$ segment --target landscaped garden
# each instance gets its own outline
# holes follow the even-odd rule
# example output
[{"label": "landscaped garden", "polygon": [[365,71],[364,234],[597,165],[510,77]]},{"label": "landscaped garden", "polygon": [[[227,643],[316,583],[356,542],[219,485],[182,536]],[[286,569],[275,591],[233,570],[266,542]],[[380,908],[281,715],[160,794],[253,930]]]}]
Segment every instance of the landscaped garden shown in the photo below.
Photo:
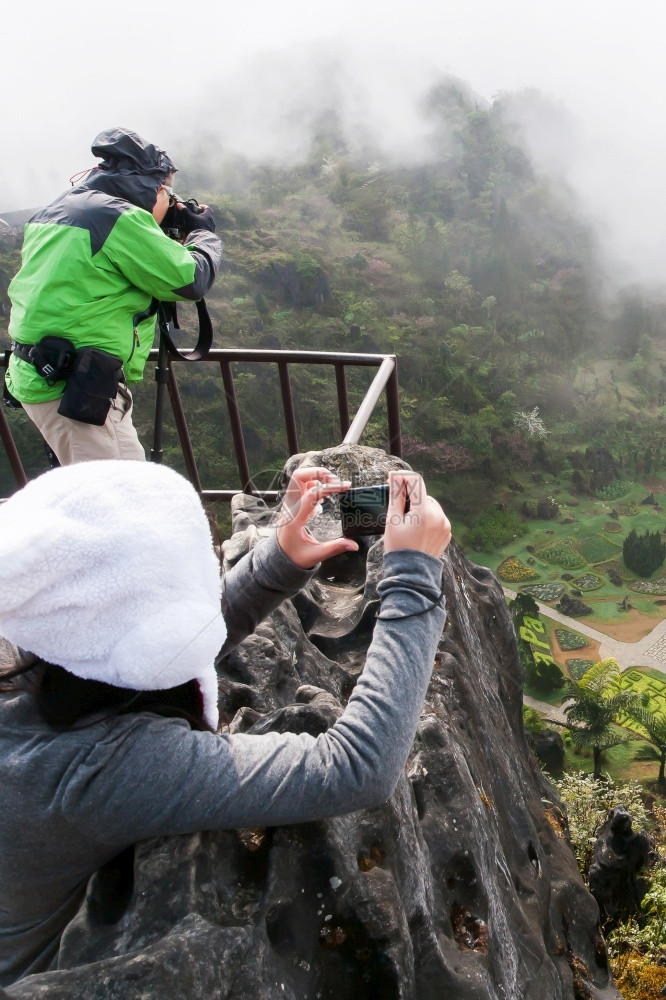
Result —
[{"label": "landscaped garden", "polygon": [[514,537],[494,552],[467,549],[470,559],[494,570],[508,589],[527,593],[539,601],[553,605],[566,595],[582,600],[593,611],[585,619],[587,624],[620,640],[634,641],[651,631],[659,620],[666,618],[666,604],[658,599],[666,597],[666,563],[657,569],[649,579],[639,578],[623,561],[623,542],[632,530],[640,535],[646,532],[663,533],[666,528],[666,512],[659,506],[642,503],[650,491],[639,483],[623,482],[616,487],[622,497],[585,498],[556,487],[558,481],[553,477],[552,483],[546,480],[542,490],[547,490],[559,507],[558,518],[546,521],[527,517],[523,522],[524,534],[514,533]]},{"label": "landscaped garden", "polygon": [[589,645],[589,640],[583,636],[572,630],[564,628],[558,628],[553,630],[559,646],[564,651],[569,651],[581,649]]},{"label": "landscaped garden", "polygon": [[594,665],[594,661],[589,659],[578,658],[566,659],[566,666],[572,679],[576,681],[580,680],[585,673]]}]

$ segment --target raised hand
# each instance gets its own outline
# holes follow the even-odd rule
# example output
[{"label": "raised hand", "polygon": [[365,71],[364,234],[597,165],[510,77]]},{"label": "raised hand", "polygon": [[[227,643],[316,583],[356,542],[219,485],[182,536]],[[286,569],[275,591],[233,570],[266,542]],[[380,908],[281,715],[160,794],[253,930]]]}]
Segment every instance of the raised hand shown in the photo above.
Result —
[{"label": "raised hand", "polygon": [[435,499],[427,494],[425,484],[421,476],[414,472],[394,470],[389,473],[389,501],[384,539],[384,552],[402,549],[413,549],[438,557],[442,555],[451,540],[451,525],[440,505]]},{"label": "raised hand", "polygon": [[307,522],[313,514],[317,505],[324,497],[347,490],[352,484],[348,481],[343,481],[323,467],[298,468],[292,475],[284,498],[282,511],[277,530],[277,539],[284,552],[295,563],[305,569],[312,568],[319,562],[343,552],[357,551],[358,546],[355,541],[342,537],[326,541],[317,541],[307,528]]}]

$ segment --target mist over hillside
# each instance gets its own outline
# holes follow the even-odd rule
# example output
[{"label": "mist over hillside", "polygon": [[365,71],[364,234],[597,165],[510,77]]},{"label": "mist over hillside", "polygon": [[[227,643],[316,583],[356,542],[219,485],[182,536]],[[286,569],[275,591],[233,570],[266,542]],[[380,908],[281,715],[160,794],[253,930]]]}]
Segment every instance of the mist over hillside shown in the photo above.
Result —
[{"label": "mist over hillside", "polygon": [[[407,457],[429,474],[452,511],[469,522],[508,487],[517,491],[529,471],[570,480],[580,460],[582,488],[594,491],[599,485],[583,454],[592,444],[610,451],[620,476],[663,467],[665,304],[639,287],[614,285],[604,242],[569,185],[548,173],[525,139],[535,121],[547,137],[555,135],[559,112],[531,91],[484,102],[456,78],[440,78],[424,93],[411,122],[399,115],[403,131],[371,114],[372,102],[386,95],[349,89],[347,67],[331,59],[312,63],[296,88],[293,75],[280,76],[280,62],[265,66],[262,88],[255,78],[244,105],[244,88],[208,96],[203,127],[194,114],[187,128],[174,120],[164,142],[179,166],[177,191],[197,195],[215,208],[226,261],[210,297],[218,345],[385,352],[398,354]],[[247,432],[253,471],[279,468],[285,455],[284,433],[274,419],[282,404],[269,374],[247,367],[241,371],[240,394],[248,415]],[[229,435],[220,425],[212,376],[199,373],[197,383],[184,388],[197,412],[193,430],[201,458],[203,480],[232,484],[236,477]],[[302,439],[305,447],[325,447],[339,438],[334,389],[310,371],[295,374],[298,426],[317,440]],[[247,156],[234,141],[246,119],[263,142]],[[364,443],[385,444],[385,418],[377,412]],[[4,288],[19,261],[14,244],[0,263]],[[536,408],[544,429],[536,435],[523,420]],[[352,410],[362,397],[363,382],[351,378]]]},{"label": "mist over hillside", "polygon": [[[417,25],[416,11],[404,24],[405,37],[378,21],[369,37],[363,3],[356,12],[353,29],[335,32],[340,10],[326,29],[309,26],[321,36],[306,39],[307,25],[292,24],[292,34],[304,37],[286,44],[280,24],[275,26],[274,40],[269,44],[266,11],[243,43],[226,45],[223,59],[200,59],[195,69],[166,92],[137,69],[130,92],[122,79],[115,81],[113,93],[73,82],[71,66],[63,66],[48,78],[59,112],[53,119],[25,114],[30,102],[29,80],[22,86],[21,104],[11,101],[5,111],[12,138],[0,169],[0,214],[55,198],[72,174],[92,163],[89,145],[98,130],[118,123],[134,128],[168,148],[181,160],[209,137],[218,147],[257,163],[293,165],[309,155],[313,123],[334,108],[350,147],[373,144],[387,163],[427,164],[441,152],[433,143],[427,96],[437,82],[454,76],[460,89],[483,111],[499,97],[519,141],[538,169],[568,185],[579,199],[579,215],[594,222],[615,285],[635,281],[662,286],[663,234],[666,206],[659,168],[661,157],[650,111],[655,97],[636,71],[621,89],[618,74],[603,66],[595,79],[595,47],[587,53],[590,86],[577,78],[583,54],[568,59],[564,48],[558,61],[538,63],[536,38],[529,40],[532,18],[524,13],[513,25],[525,35],[518,62],[498,23],[497,46],[491,46],[486,31],[476,39],[477,52],[471,49],[454,17],[444,26],[422,14],[421,38],[408,42]],[[557,19],[538,38],[539,46],[553,47],[559,30]],[[173,39],[164,38],[160,66],[174,68]],[[613,31],[612,17],[595,25],[595,44]],[[577,46],[584,46],[587,12],[577,12]],[[492,26],[492,12],[484,12],[482,24]],[[446,43],[437,48],[435,40],[443,30]]]}]

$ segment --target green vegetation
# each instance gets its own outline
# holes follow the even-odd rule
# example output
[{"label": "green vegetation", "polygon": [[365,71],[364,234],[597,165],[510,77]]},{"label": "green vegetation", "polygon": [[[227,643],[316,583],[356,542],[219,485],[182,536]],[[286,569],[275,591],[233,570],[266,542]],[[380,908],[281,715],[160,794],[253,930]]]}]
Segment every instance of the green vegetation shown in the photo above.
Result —
[{"label": "green vegetation", "polygon": [[648,531],[640,535],[633,529],[625,540],[622,548],[624,561],[628,567],[640,576],[649,577],[662,566],[666,557],[666,545],[662,542],[660,533]]},{"label": "green vegetation", "polygon": [[610,575],[615,574],[623,581],[629,582],[636,579],[636,575],[622,563],[615,559],[610,559],[603,562],[594,564],[594,569],[597,573]]},{"label": "green vegetation", "polygon": [[523,563],[515,557],[509,557],[498,566],[497,573],[502,580],[508,583],[515,583],[538,578],[539,574],[528,566]]},{"label": "green vegetation", "polygon": [[629,715],[638,724],[644,735],[645,742],[639,746],[635,756],[636,760],[657,762],[659,766],[657,786],[661,792],[666,791],[665,769],[666,765],[666,714],[656,714],[652,708],[648,708],[642,705],[630,706]]},{"label": "green vegetation", "polygon": [[559,600],[565,590],[564,584],[559,583],[546,583],[542,584],[528,584],[521,587],[522,591],[544,602],[553,602]]},{"label": "green vegetation", "polygon": [[597,573],[588,572],[572,580],[572,585],[581,590],[586,591],[590,591],[598,589],[603,585],[604,581]]},{"label": "green vegetation", "polygon": [[585,673],[579,682],[571,681],[567,683],[566,696],[569,701],[564,710],[568,721],[568,731],[576,750],[589,749],[593,752],[594,777],[598,779],[601,775],[601,762],[603,751],[628,742],[633,738],[617,728],[616,721],[634,702],[634,695],[626,690],[618,690],[619,667],[616,661],[608,659],[597,663]]},{"label": "green vegetation", "polygon": [[[666,983],[666,970],[661,963],[666,942],[666,870],[659,860],[655,860],[644,874],[648,880],[647,890],[638,912],[625,919],[612,921],[603,928],[605,934],[615,981],[625,1000],[658,1000]],[[634,829],[645,830],[655,837],[657,851],[663,852],[665,844],[666,810],[653,800],[647,806],[644,792],[639,783],[614,780],[607,776],[601,781],[580,772],[565,774],[554,783],[567,810],[570,838],[583,877],[587,882],[594,841],[611,808],[621,804],[626,806],[632,817]],[[556,829],[559,825],[559,809],[557,803],[545,802],[546,808]]]},{"label": "green vegetation", "polygon": [[666,596],[666,577],[664,577],[651,581],[637,581],[631,585],[631,589],[640,593],[644,593],[656,596]]},{"label": "green vegetation", "polygon": [[495,509],[480,515],[471,525],[466,537],[467,545],[473,549],[484,550],[495,550],[507,542],[525,534],[526,529],[520,516],[516,513]]},{"label": "green vegetation", "polygon": [[584,566],[586,561],[582,556],[577,546],[571,538],[567,537],[559,541],[553,543],[537,551],[538,557],[548,562],[566,569],[575,569]]},{"label": "green vegetation", "polygon": [[554,632],[558,644],[563,651],[570,651],[580,649],[589,645],[589,640],[573,630],[562,628],[557,628]]},{"label": "green vegetation", "polygon": [[[513,121],[525,95],[504,95],[484,109],[454,81],[442,80],[426,100],[431,148],[421,164],[399,165],[370,142],[350,142],[333,107],[313,124],[310,150],[303,160],[288,167],[252,162],[221,147],[211,134],[179,154],[181,185],[213,206],[225,247],[225,266],[208,298],[219,346],[394,352],[398,355],[405,456],[428,475],[438,496],[462,528],[473,529],[468,543],[502,559],[520,552],[499,552],[507,544],[563,518],[573,495],[607,506],[604,519],[592,529],[600,533],[619,497],[642,515],[632,491],[641,478],[662,475],[666,455],[658,374],[666,322],[662,303],[633,287],[607,295],[596,237],[565,190],[540,174],[527,155]],[[238,483],[221,381],[215,366],[177,371],[202,479],[207,486],[232,486]],[[234,366],[252,475],[264,479],[282,466],[287,451],[277,373],[249,365]],[[325,447],[340,440],[335,377],[320,367],[291,368],[300,448]],[[20,233],[0,236],[0,336],[6,341],[6,285],[19,263]],[[9,416],[30,472],[45,466],[40,445],[19,413]],[[153,389],[149,382],[137,391],[138,424],[149,444]],[[349,372],[350,409],[353,414],[372,376],[368,370]],[[386,415],[379,407],[363,442],[385,445]],[[172,426],[168,426],[164,460],[182,467]],[[12,489],[5,458],[0,457],[0,493]],[[499,506],[507,517],[478,523],[478,518]]]},{"label": "green vegetation", "polygon": [[644,803],[643,790],[637,782],[618,783],[612,780],[599,781],[592,776],[579,772],[565,774],[554,782],[567,810],[571,843],[582,873],[587,878],[591,856],[591,845],[609,810],[620,803],[624,804],[631,813],[637,829],[649,827],[653,825]]},{"label": "green vegetation", "polygon": [[547,696],[564,685],[565,681],[564,675],[551,654],[547,628],[542,621],[535,601],[522,590],[509,604],[514,621],[519,652],[525,672],[526,687],[536,693],[538,697]]},{"label": "green vegetation", "polygon": [[579,681],[583,676],[594,664],[594,660],[579,658],[566,659],[566,665],[573,680]]},{"label": "green vegetation", "polygon": [[600,500],[613,500],[625,497],[632,483],[622,480],[617,480],[611,483],[595,492],[596,498]]},{"label": "green vegetation", "polygon": [[600,534],[595,534],[581,539],[578,543],[578,550],[586,561],[592,563],[597,563],[606,560],[611,560],[618,559],[621,554],[621,547]]}]

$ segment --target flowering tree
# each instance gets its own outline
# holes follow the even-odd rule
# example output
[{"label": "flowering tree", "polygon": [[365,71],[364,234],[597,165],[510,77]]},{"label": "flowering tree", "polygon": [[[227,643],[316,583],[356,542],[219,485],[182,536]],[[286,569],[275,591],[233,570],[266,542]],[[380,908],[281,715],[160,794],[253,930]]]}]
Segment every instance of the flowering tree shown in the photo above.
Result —
[{"label": "flowering tree", "polygon": [[513,422],[517,429],[527,437],[542,440],[550,433],[546,428],[541,417],[539,415],[539,409],[536,405],[530,412],[519,412],[515,414]]}]

